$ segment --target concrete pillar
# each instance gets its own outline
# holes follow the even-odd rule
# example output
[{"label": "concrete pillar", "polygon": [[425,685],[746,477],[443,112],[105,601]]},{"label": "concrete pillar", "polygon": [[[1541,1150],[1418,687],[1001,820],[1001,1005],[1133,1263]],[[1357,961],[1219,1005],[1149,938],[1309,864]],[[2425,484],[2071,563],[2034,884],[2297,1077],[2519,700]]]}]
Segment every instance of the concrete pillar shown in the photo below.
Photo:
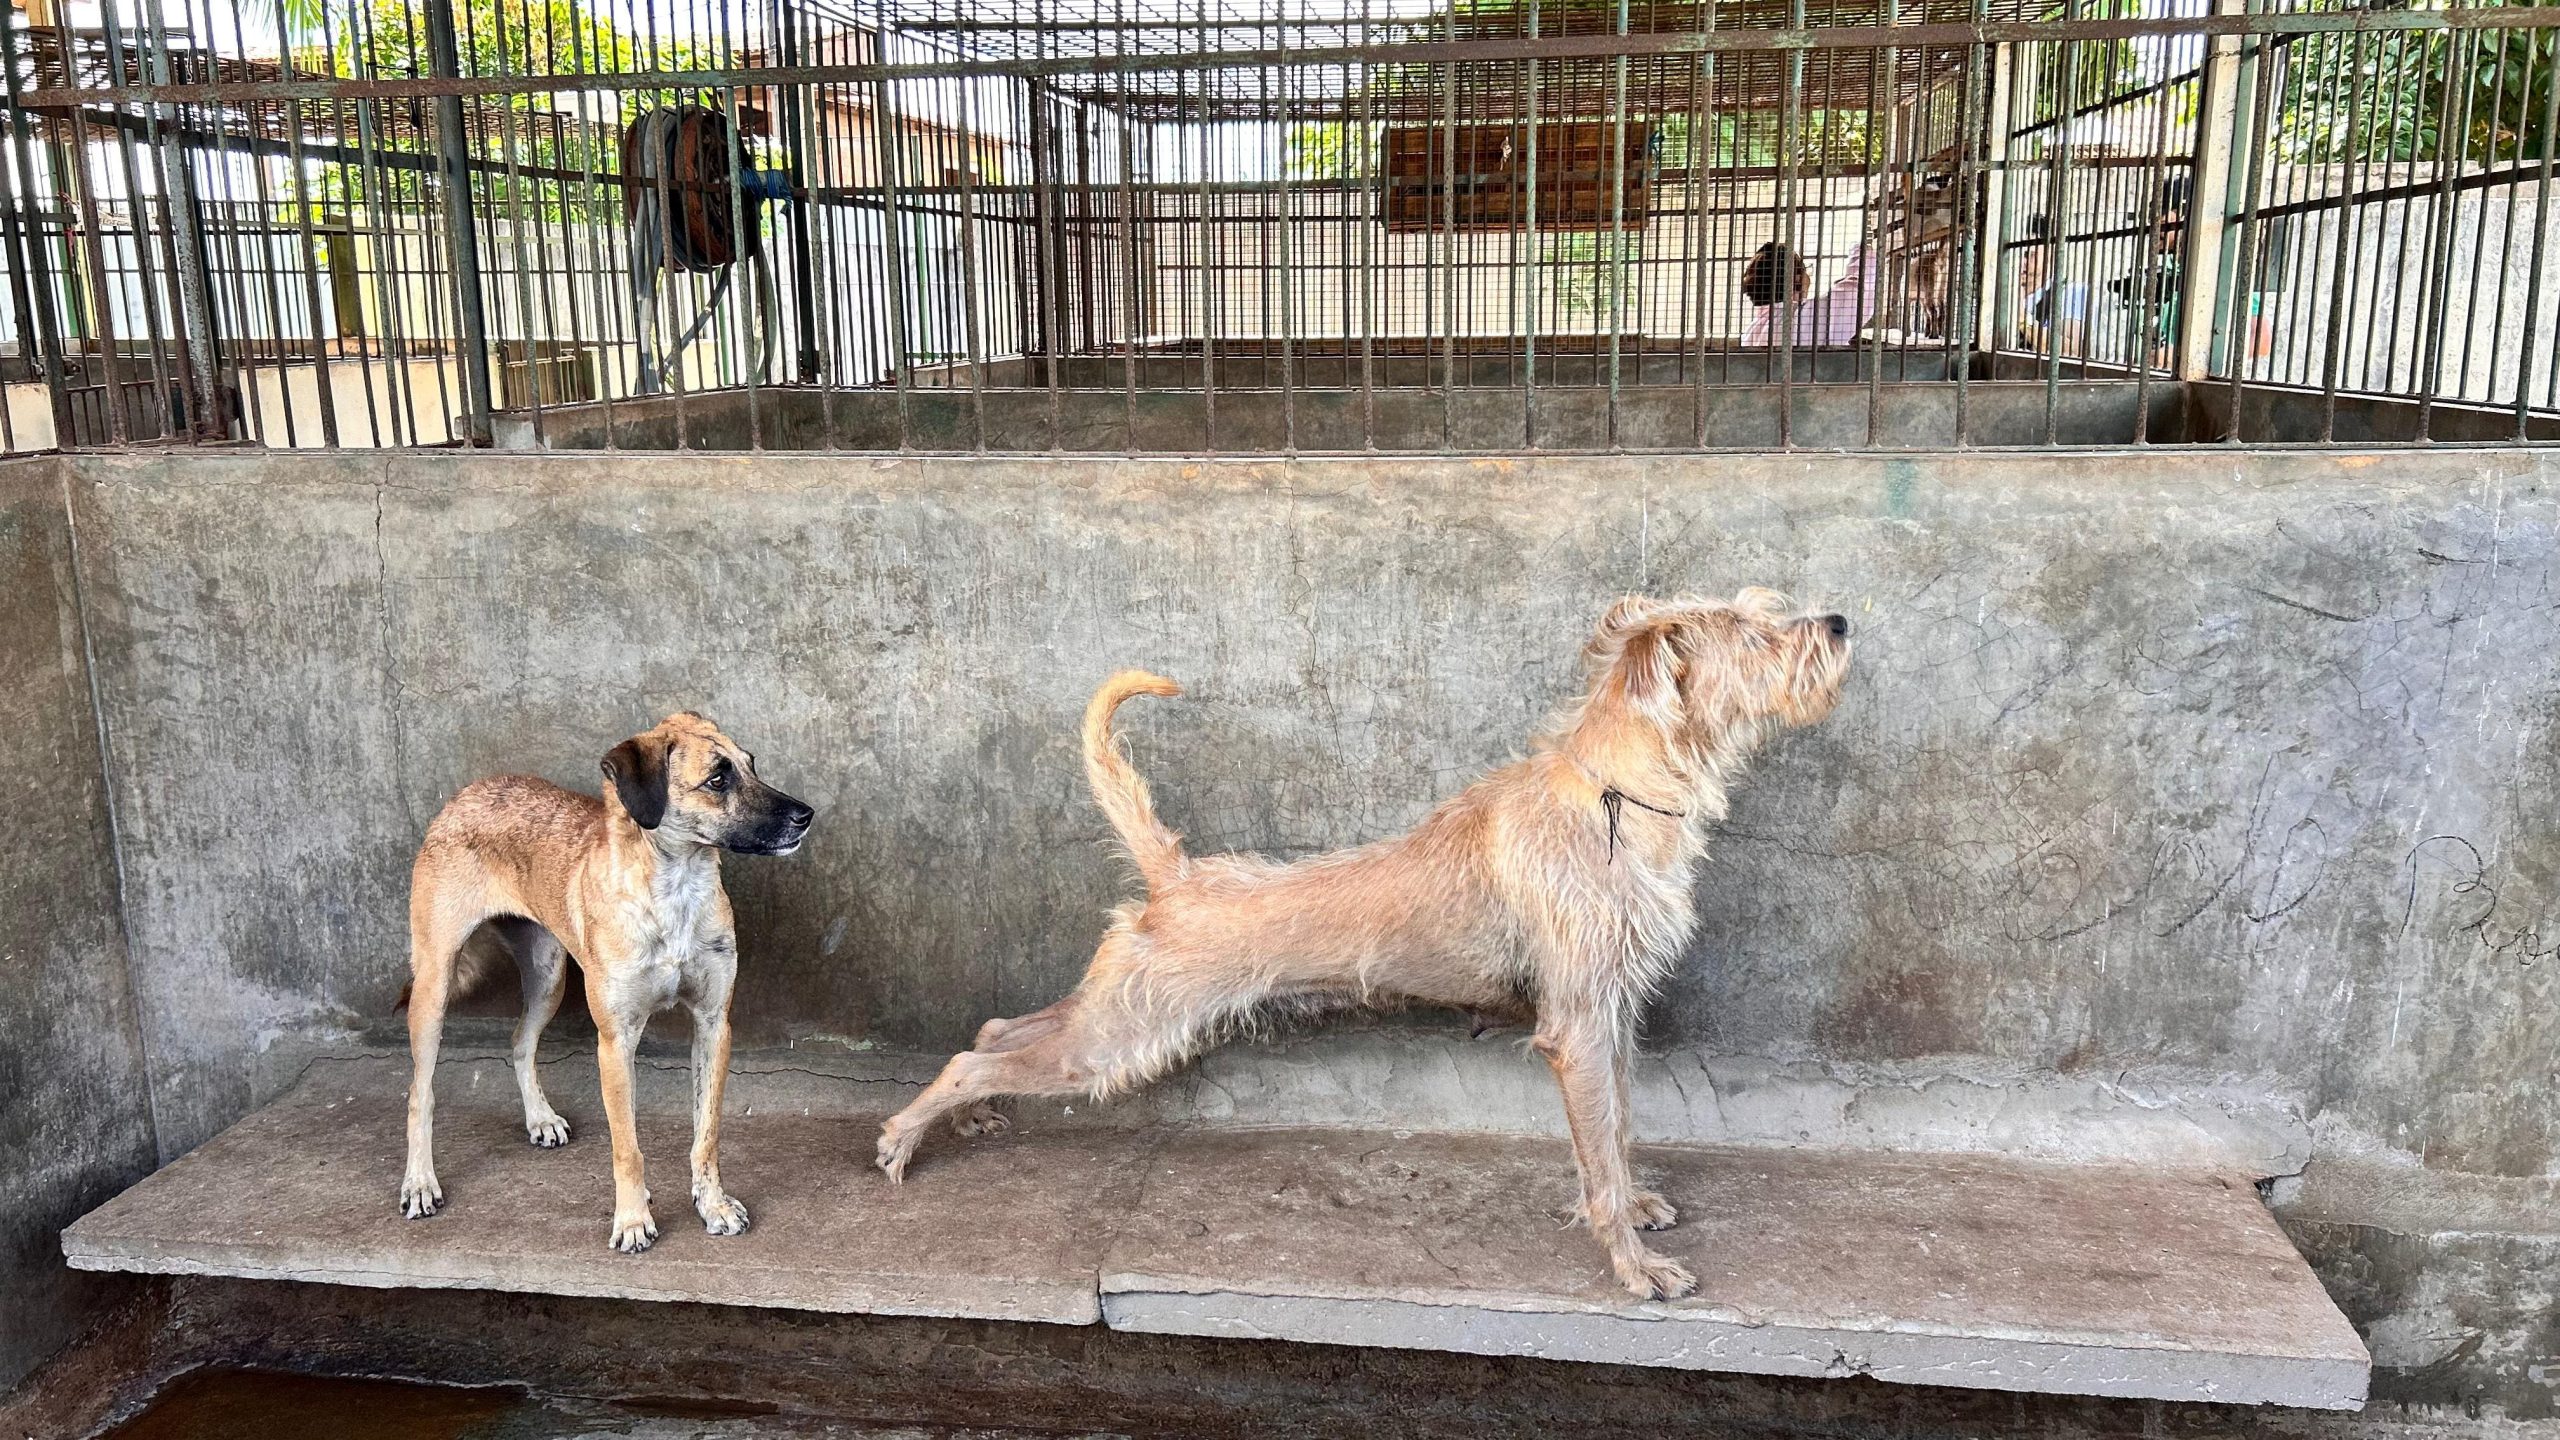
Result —
[{"label": "concrete pillar", "polygon": [[[2195,381],[2210,375],[2225,283],[2226,231],[2239,202],[2232,189],[2240,175],[2233,162],[2239,125],[2243,36],[2209,38],[2202,74],[2190,209],[2180,272],[2178,377]],[[2243,14],[2247,0],[2214,0],[2213,14]]]}]

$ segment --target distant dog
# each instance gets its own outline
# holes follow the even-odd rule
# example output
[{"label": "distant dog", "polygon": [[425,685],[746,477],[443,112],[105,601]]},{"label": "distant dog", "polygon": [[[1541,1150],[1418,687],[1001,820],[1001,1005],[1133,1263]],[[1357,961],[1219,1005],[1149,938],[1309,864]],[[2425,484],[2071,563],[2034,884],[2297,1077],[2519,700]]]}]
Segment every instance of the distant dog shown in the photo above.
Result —
[{"label": "distant dog", "polygon": [[408,1018],[414,1063],[401,1208],[412,1219],[432,1215],[444,1201],[432,1156],[434,1069],[458,952],[482,922],[499,920],[519,965],[526,1006],[515,1035],[513,1060],[531,1143],[547,1148],[567,1142],[569,1127],[544,1097],[534,1066],[539,1034],[558,1009],[565,984],[564,954],[577,959],[598,1033],[600,1081],[612,1144],[616,1199],[609,1244],[618,1252],[639,1253],[657,1238],[633,1116],[634,1052],[650,1014],[680,1003],[693,1015],[694,1129],[691,1196],[709,1233],[732,1236],[748,1228],[748,1212],[721,1185],[717,1160],[720,1114],[731,1043],[728,1013],[736,967],[733,916],[720,881],[718,851],[782,857],[798,849],[814,818],[814,809],[762,782],[748,753],[701,716],[687,711],[615,747],[600,763],[607,784],[601,801],[524,775],[482,780],[463,789],[432,821],[413,869],[411,912],[413,977]]},{"label": "distant dog", "polygon": [[1406,998],[1537,1020],[1534,1046],[1560,1082],[1582,1184],[1582,1211],[1624,1285],[1638,1297],[1678,1297],[1695,1287],[1685,1268],[1646,1249],[1635,1232],[1673,1224],[1673,1206],[1636,1186],[1630,1167],[1629,1071],[1640,1008],[1675,964],[1694,923],[1692,888],[1709,822],[1725,816],[1727,787],[1749,754],[1778,728],[1818,721],[1836,704],[1849,664],[1848,624],[1840,615],[1795,613],[1777,593],[1752,588],[1730,601],[1627,598],[1610,610],[1584,648],[1590,689],[1520,760],[1477,781],[1403,837],[1286,865],[1246,856],[1191,858],[1162,822],[1110,729],[1115,708],[1134,694],[1178,695],[1172,681],[1133,671],[1111,677],[1087,706],[1082,736],[1091,789],[1143,875],[1150,898],[1120,908],[1077,990],[1034,1015],[990,1022],[911,1105],[884,1124],[876,1160],[896,1181],[930,1125],[948,1115],[964,1135],[1004,1126],[986,1101],[1003,1094],[1115,1094],[1149,1082],[1262,1010]]}]

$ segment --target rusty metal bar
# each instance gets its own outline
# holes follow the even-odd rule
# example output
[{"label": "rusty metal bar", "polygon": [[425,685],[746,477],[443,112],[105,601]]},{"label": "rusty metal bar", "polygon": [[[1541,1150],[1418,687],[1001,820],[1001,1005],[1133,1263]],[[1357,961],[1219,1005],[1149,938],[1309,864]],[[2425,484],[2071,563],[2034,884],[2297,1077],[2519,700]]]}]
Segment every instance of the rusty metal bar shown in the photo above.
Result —
[{"label": "rusty metal bar", "polygon": [[[1056,0],[1022,0],[1023,39],[963,53],[960,0],[911,23],[863,0],[864,46],[771,19],[781,51],[724,30],[764,0],[691,0],[649,18],[647,73],[506,75],[553,64],[531,7],[502,0],[501,37],[479,18],[482,75],[374,76],[368,36],[354,65],[222,53],[218,69],[84,61],[47,96],[152,98],[15,113],[32,137],[85,135],[60,176],[98,185],[105,256],[73,271],[73,324],[126,330],[66,378],[84,436],[121,414],[147,439],[145,394],[209,393],[194,351],[168,343],[184,280],[186,206],[166,182],[127,260],[115,157],[140,147],[276,202],[214,197],[201,226],[214,319],[241,317],[251,438],[394,442],[373,406],[332,417],[329,379],[371,364],[376,331],[483,332],[427,370],[387,363],[392,390],[437,388],[520,333],[530,375],[558,345],[626,346],[643,308],[578,313],[626,235],[599,215],[641,181],[612,173],[610,113],[680,102],[772,111],[792,133],[792,247],[797,375],[833,381],[816,400],[829,444],[891,444],[870,420],[839,432],[837,414],[895,415],[898,446],[1058,448],[1116,408],[1125,448],[1138,449],[1147,388],[1179,387],[1214,451],[1234,387],[1267,390],[1272,448],[1346,446],[1355,402],[1360,449],[1619,448],[1736,443],[1708,386],[1766,378],[1781,443],[1909,443],[1887,381],[1950,381],[1957,444],[2077,443],[2084,385],[2124,383],[2148,442],[2162,360],[2262,407],[2257,381],[2316,384],[2299,433],[2334,434],[2342,391],[2542,411],[2550,284],[2520,279],[2527,333],[2518,348],[2500,268],[2551,165],[2535,143],[2324,168],[2343,112],[2353,153],[2382,103],[2366,86],[2443,86],[2446,50],[2541,47],[2558,6],[2356,15],[2216,14],[1993,22],[1989,5],[1928,7],[1955,22],[1835,24],[1847,11],[1798,2],[1785,31],[1730,32],[1711,2],[1683,10],[1683,32],[1636,32],[1646,13],[1618,0],[1563,16],[1531,0],[1491,35],[1482,15],[1312,17],[1293,3],[1248,21],[1199,1],[1155,29],[1157,0],[1080,0],[1099,42],[1060,40]],[[691,383],[670,374],[682,443],[731,445],[718,409],[739,401],[745,443],[781,443],[763,370],[743,377],[744,308],[712,330]],[[1735,269],[1772,232],[1808,269],[1743,343]],[[335,250],[345,232],[371,237],[383,324],[322,325],[324,301],[358,313]],[[2025,254],[2043,258],[2054,304],[2032,359],[2008,319]],[[2432,77],[2297,86],[2367,53],[2425,55]],[[98,245],[101,226],[19,203],[20,246]],[[1594,126],[1571,176],[1536,141],[1547,124]],[[529,399],[539,443],[570,434],[552,391]],[[1006,88],[996,141],[977,137],[978,86]],[[2461,194],[2512,197],[2506,225],[2451,209]],[[1385,172],[1378,126],[1432,142]],[[2174,112],[2216,88],[2229,128],[2195,124]],[[1853,217],[1875,264],[1835,276]],[[1927,209],[1927,242],[1884,234],[1891,215]],[[665,274],[669,310],[699,299],[703,275]],[[465,300],[463,240],[497,269]],[[2481,74],[2480,106],[2514,111],[2513,83]],[[292,306],[309,312],[317,427]],[[90,408],[98,369],[124,372],[108,414]],[[336,197],[345,178],[349,220],[283,205]],[[619,373],[596,398],[612,445]],[[553,93],[579,117],[503,98]],[[2521,347],[2527,373],[2508,394],[2505,359]],[[2103,146],[2073,121],[2112,117]],[[735,69],[733,55],[804,63]]]},{"label": "rusty metal bar", "polygon": [[[1970,375],[1974,352],[1983,338],[1983,288],[1996,277],[1997,244],[1982,244],[1981,230],[2005,224],[1996,207],[2005,204],[1982,174],[1976,157],[1988,150],[1995,135],[2004,162],[2009,148],[2005,77],[1988,72],[2006,68],[2006,61],[1996,61],[1989,44],[1968,46],[1955,130],[1959,151],[1951,243],[1958,260],[1952,277],[1961,290],[1946,327],[1957,341],[1952,361],[1955,391],[1954,443],[1959,449],[1971,445]],[[1985,0],[1973,0],[1978,10]]]},{"label": "rusty metal bar", "polygon": [[2229,370],[2228,398],[2232,426],[2225,441],[2237,445],[2242,439],[2248,352],[2255,332],[2257,247],[2263,228],[2254,210],[2262,187],[2268,150],[2267,119],[2274,87],[2270,78],[2265,45],[2243,55],[2243,88],[2251,98],[2246,111],[2252,118],[2239,140],[2248,147],[2244,197],[2238,208],[2239,245],[2225,300],[2229,317],[2224,348]]},{"label": "rusty metal bar", "polygon": [[[872,80],[871,115],[879,190],[883,203],[883,252],[889,280],[887,296],[898,449],[913,449],[911,429],[911,394],[914,384],[908,293],[908,272],[899,194],[904,150],[893,81],[883,77]],[[889,32],[885,25],[871,32],[884,58],[888,52]]]},{"label": "rusty metal bar", "polygon": [[[1354,170],[1360,174],[1362,212],[1353,219],[1359,238],[1358,289],[1362,449],[1371,454],[1377,453],[1377,387],[1375,342],[1377,323],[1376,227],[1384,223],[1383,147],[1372,131],[1369,77],[1364,70],[1358,85],[1359,107],[1354,144],[1346,147],[1344,185],[1347,199]],[[1529,62],[1532,105],[1534,110],[1535,61]],[[1537,0],[1527,0],[1534,34]],[[1516,286],[1522,270],[1515,255],[1513,269]],[[1367,22],[1364,9],[1363,34],[1365,39]]]},{"label": "rusty metal bar", "polygon": [[2539,161],[2528,161],[2441,178],[2407,182],[2330,196],[2319,196],[2260,207],[2250,213],[2260,221],[2300,214],[2412,199],[2447,196],[2475,190],[2525,184],[2536,179],[2540,171]]},{"label": "rusty metal bar", "polygon": [[[2360,219],[2349,206],[2340,206],[2336,212],[2340,225],[2331,277],[2330,297],[2322,360],[2322,442],[2335,440],[2339,367],[2343,342],[2343,321],[2348,309],[2342,300],[2349,292],[2350,277],[2348,263],[2352,248],[2345,233],[2347,222]],[[2364,68],[2361,62],[2366,37],[2349,37],[2356,56],[2347,103],[2347,153],[2351,160],[2359,153],[2367,111]]]},{"label": "rusty metal bar", "polygon": [[[444,211],[455,280],[457,313],[464,347],[463,365],[466,431],[472,444],[485,445],[492,441],[492,404],[486,324],[486,303],[482,290],[478,237],[472,202],[468,141],[463,119],[462,90],[439,92],[437,139],[444,166]],[[462,84],[452,0],[425,0],[431,65],[449,83]],[[351,99],[375,93],[361,88],[347,92]],[[362,86],[399,82],[349,82]],[[194,103],[220,103],[210,99]]]},{"label": "rusty metal bar", "polygon": [[[122,173],[131,227],[135,283],[143,306],[143,340],[148,356],[149,384],[157,399],[157,434],[163,437],[173,436],[181,406],[173,401],[162,288],[154,274],[149,240],[150,220],[141,183],[141,168],[135,154],[132,132],[118,131],[114,146]],[[121,75],[128,67],[128,45],[114,0],[100,0],[99,17],[112,71]]]},{"label": "rusty metal bar", "polygon": [[[2529,440],[2532,380],[2538,342],[2545,333],[2537,323],[2542,310],[2543,275],[2550,229],[2552,184],[2556,159],[2560,159],[2560,83],[2546,83],[2545,109],[2542,117],[2543,149],[2536,169],[2533,238],[2523,318],[2523,342],[2514,406],[2516,425],[2514,438],[2519,444]],[[2560,36],[2554,36],[2548,64],[2560,68]],[[2560,375],[2560,366],[2555,366],[2555,375]]]},{"label": "rusty metal bar", "polygon": [[56,446],[69,446],[74,432],[59,319],[53,301],[54,288],[45,251],[47,239],[40,209],[34,195],[37,171],[33,159],[33,117],[21,98],[17,42],[17,11],[0,4],[0,78],[10,99],[8,134],[16,176],[29,195],[23,201],[7,196],[12,252],[23,257],[23,265],[12,265],[13,277],[24,276],[34,317],[33,329],[21,324],[18,331],[22,353],[31,339],[35,343],[52,413]]},{"label": "rusty metal bar", "polygon": [[2453,240],[2458,227],[2453,201],[2468,141],[2470,46],[2447,47],[2436,160],[2440,186],[2430,213],[2429,273],[2419,321],[2425,339],[2417,408],[2418,440],[2430,440],[2434,408],[2442,382],[2445,331],[2449,314]]},{"label": "rusty metal bar", "polygon": [[[1542,118],[1539,108],[1539,60],[1533,56],[1526,63],[1527,112],[1524,135],[1522,252],[1526,295],[1525,312],[1519,317],[1523,332],[1523,444],[1532,451],[1541,447],[1537,405],[1537,342],[1539,331],[1541,277],[1537,258],[1541,242],[1537,220],[1539,133]],[[1527,28],[1530,39],[1540,38],[1542,21],[1539,0],[1528,0]]]},{"label": "rusty metal bar", "polygon": [[[1623,448],[1619,420],[1623,401],[1622,368],[1626,291],[1628,280],[1625,250],[1627,236],[1625,211],[1628,59],[1622,55],[1614,59],[1608,173],[1610,219],[1606,260],[1608,317],[1606,376],[1607,389],[1605,435],[1606,448],[1614,452]],[[1617,0],[1614,19],[1621,37],[1628,32],[1630,17],[1629,0]]]},{"label": "rusty metal bar", "polygon": [[[2067,272],[2070,252],[2064,249],[2060,231],[2069,208],[2068,190],[2072,145],[2070,128],[2059,128],[2050,149],[2049,173],[2050,189],[2045,213],[2047,232],[2043,246],[2046,306],[2042,324],[2044,444],[2057,444],[2061,360],[2067,324],[2077,323],[2076,350],[2085,355],[2095,308],[2093,292],[2084,285],[2076,305],[2069,298],[2071,291]],[[2077,82],[2075,40],[2058,41],[2056,88],[2058,108],[2066,114],[2072,109]],[[2067,14],[2077,0],[2065,0]],[[2076,311],[2076,323],[2065,319]]]},{"label": "rusty metal bar", "polygon": [[[2162,36],[2277,36],[2341,32],[2449,32],[2560,28],[2560,7],[2522,6],[2431,11],[2241,13],[2180,17],[2117,17],[2062,21],[1972,21],[1899,25],[1793,26],[1763,29],[1400,41],[1329,47],[1275,47],[1213,52],[1218,69],[1363,64],[1455,65],[1512,60],[1676,56],[1715,51],[1800,52],[1822,49],[1914,48]],[[959,76],[1040,78],[1179,70],[1199,64],[1195,57],[1158,52],[974,60],[534,76],[438,76],[368,80],[342,78],[26,90],[21,103],[42,111],[94,105],[166,104],[215,106],[263,101],[501,96],[588,90],[708,90],[874,82]],[[429,0],[430,15],[450,8],[449,0]]]},{"label": "rusty metal bar", "polygon": [[[805,89],[791,91],[779,104],[788,180],[793,196],[790,213],[793,266],[793,312],[796,343],[793,374],[800,385],[818,383],[825,364],[817,333],[815,255],[806,200],[809,132]],[[800,63],[803,52],[802,8],[788,0],[777,0],[775,8],[781,53],[785,66]]]}]

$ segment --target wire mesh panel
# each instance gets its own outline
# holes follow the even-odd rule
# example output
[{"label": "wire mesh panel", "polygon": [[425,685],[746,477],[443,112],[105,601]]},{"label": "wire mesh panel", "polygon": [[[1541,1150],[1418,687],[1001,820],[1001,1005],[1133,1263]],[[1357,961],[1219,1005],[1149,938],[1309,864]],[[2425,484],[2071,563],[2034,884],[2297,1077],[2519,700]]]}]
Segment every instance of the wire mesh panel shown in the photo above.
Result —
[{"label": "wire mesh panel", "polygon": [[2415,395],[2432,423],[2437,407],[2513,409],[2519,426],[2560,401],[2549,266],[2559,252],[2551,202],[2555,31],[2498,29],[2472,32],[2319,33],[2267,38],[2245,53],[2249,132],[2255,137],[2219,366],[2234,377],[2320,391],[2322,436],[2334,429],[2334,399],[2340,392]]},{"label": "wire mesh panel", "polygon": [[2535,439],[2560,429],[2551,7],[2358,9],[2210,0],[921,0],[23,0],[0,31],[12,106],[0,149],[5,448],[156,443],[1154,451],[1474,451]]}]

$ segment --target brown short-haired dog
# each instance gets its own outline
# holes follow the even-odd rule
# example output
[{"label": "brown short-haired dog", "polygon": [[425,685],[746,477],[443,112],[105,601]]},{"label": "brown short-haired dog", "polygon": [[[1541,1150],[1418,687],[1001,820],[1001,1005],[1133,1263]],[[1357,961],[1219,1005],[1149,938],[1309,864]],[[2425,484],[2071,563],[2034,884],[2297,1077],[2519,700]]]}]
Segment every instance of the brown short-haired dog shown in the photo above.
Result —
[{"label": "brown short-haired dog", "polygon": [[1817,721],[1835,705],[1851,658],[1845,618],[1796,612],[1775,592],[1751,588],[1731,600],[1627,598],[1609,611],[1585,647],[1590,690],[1535,742],[1532,754],[1477,781],[1400,838],[1286,865],[1247,856],[1191,857],[1163,824],[1110,729],[1115,707],[1134,694],[1177,695],[1173,682],[1135,671],[1113,676],[1090,701],[1082,730],[1090,785],[1147,884],[1148,900],[1119,908],[1082,982],[1068,998],[1024,1018],[990,1021],[916,1100],[884,1125],[876,1159],[897,1180],[933,1121],[950,1114],[964,1135],[1003,1126],[986,1101],[1001,1094],[1114,1094],[1148,1082],[1262,1010],[1400,998],[1537,1018],[1533,1047],[1551,1066],[1563,1092],[1589,1222],[1623,1284],[1639,1297],[1677,1297],[1695,1286],[1685,1268],[1646,1249],[1635,1232],[1673,1224],[1673,1206],[1636,1186],[1630,1167],[1629,1069],[1640,1008],[1675,964],[1694,923],[1693,878],[1704,855],[1705,825],[1725,815],[1727,785],[1750,753],[1779,727]]},{"label": "brown short-haired dog", "polygon": [[721,1185],[717,1161],[720,1112],[730,1049],[729,1007],[737,963],[733,918],[719,875],[718,851],[781,857],[798,849],[815,815],[812,808],[760,780],[751,756],[701,715],[685,711],[616,746],[600,763],[607,785],[601,800],[523,775],[480,780],[459,792],[432,821],[412,871],[410,1032],[414,1063],[401,1208],[411,1218],[433,1215],[444,1200],[432,1155],[433,1074],[458,952],[483,922],[498,920],[520,968],[525,1004],[512,1051],[529,1138],[543,1148],[565,1143],[569,1128],[541,1092],[533,1059],[540,1032],[557,1011],[565,984],[564,954],[578,961],[598,1035],[601,1086],[612,1144],[616,1197],[609,1244],[625,1254],[646,1250],[657,1236],[633,1116],[634,1053],[650,1014],[680,1003],[693,1015],[694,1129],[691,1196],[709,1233],[729,1236],[747,1229],[749,1214]]}]

